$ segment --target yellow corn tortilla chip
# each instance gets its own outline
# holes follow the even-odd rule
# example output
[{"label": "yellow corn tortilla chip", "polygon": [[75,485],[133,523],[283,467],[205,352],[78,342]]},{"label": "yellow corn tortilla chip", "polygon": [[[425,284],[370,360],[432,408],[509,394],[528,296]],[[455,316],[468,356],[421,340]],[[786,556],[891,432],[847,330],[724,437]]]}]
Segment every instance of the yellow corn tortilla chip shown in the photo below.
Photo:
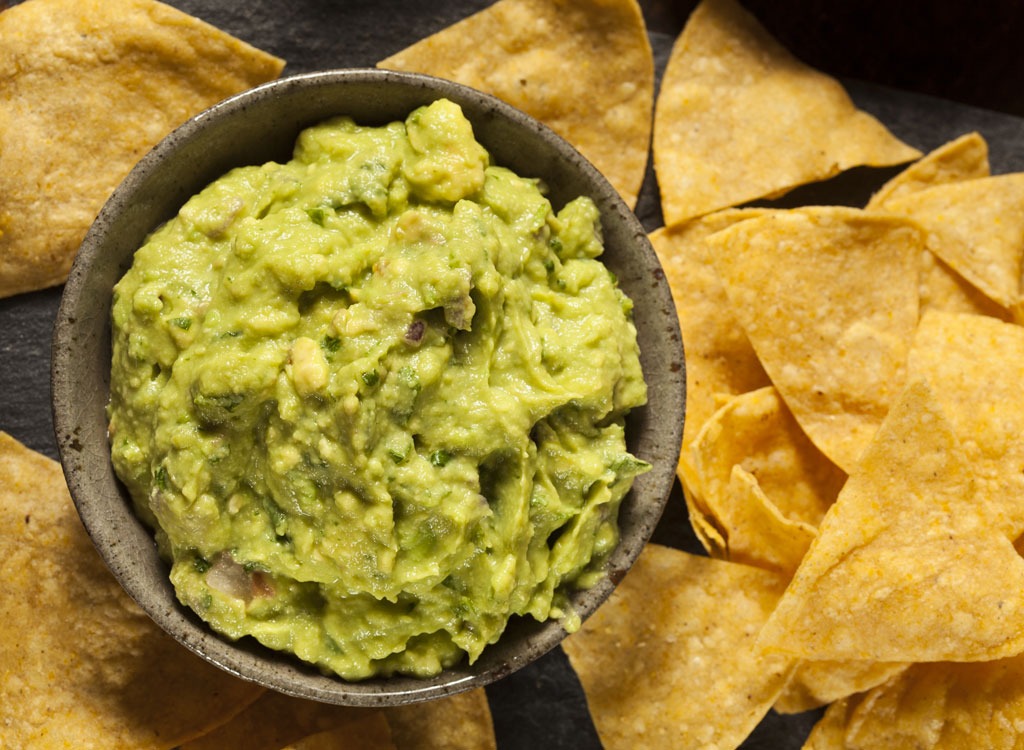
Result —
[{"label": "yellow corn tortilla chip", "polygon": [[489,7],[379,62],[377,67],[423,73],[453,80],[489,93],[539,119],[572,144],[604,174],[628,204],[634,206],[643,181],[647,163],[653,103],[654,61],[642,13],[636,0],[501,0]]},{"label": "yellow corn tortilla chip", "polygon": [[428,702],[376,709],[332,705],[301,699],[274,692],[267,692],[245,710],[211,732],[184,745],[180,750],[223,750],[227,748],[244,748],[248,750],[278,750],[312,735],[344,730],[366,718],[367,714],[378,712],[384,715],[390,728],[391,741],[398,750],[424,750],[442,747],[448,750],[495,750],[496,742],[491,715],[483,688]]},{"label": "yellow corn tortilla chip", "polygon": [[868,209],[883,209],[888,201],[938,185],[989,176],[990,170],[988,143],[978,132],[970,132],[944,144],[928,153],[907,167],[887,182],[872,196],[867,205]]},{"label": "yellow corn tortilla chip", "polygon": [[653,129],[653,159],[661,193],[663,216],[669,225],[722,208],[781,193],[796,186],[824,179],[855,166],[900,164],[920,156],[920,152],[897,139],[875,118],[856,107],[839,81],[803,64],[778,43],[750,13],[734,0],[703,0],[693,12],[672,49],[657,97]]},{"label": "yellow corn tortilla chip", "polygon": [[479,688],[437,700],[385,708],[395,745],[397,750],[434,750],[439,747],[448,750],[496,750],[497,743],[488,701],[484,689]]},{"label": "yellow corn tortilla chip", "polygon": [[980,501],[972,467],[930,388],[923,380],[912,381],[893,408],[820,526],[816,539],[761,634],[760,643],[765,649],[813,660],[924,661],[970,661],[1000,658],[1024,651],[1024,562],[1001,531],[993,525]]},{"label": "yellow corn tortilla chip", "polygon": [[14,748],[153,749],[171,748],[227,720],[257,698],[263,690],[219,670],[183,648],[162,631],[128,597],[98,556],[76,513],[58,464],[0,432],[0,613],[0,746]]},{"label": "yellow corn tortilla chip", "polygon": [[1000,306],[1010,308],[1020,303],[1022,263],[1024,256],[1024,173],[1013,173],[943,184],[887,200],[885,211],[907,216],[919,222],[927,231],[927,248]]},{"label": "yellow corn tortilla chip", "polygon": [[659,258],[671,290],[680,324],[686,359],[686,402],[682,444],[678,470],[696,532],[710,553],[721,547],[706,520],[706,510],[693,474],[689,448],[701,428],[720,406],[720,399],[757,389],[770,382],[742,327],[730,310],[727,295],[711,262],[706,237],[738,221],[760,215],[763,211],[750,210],[727,210],[676,226],[660,228],[650,234],[650,240]]},{"label": "yellow corn tortilla chip", "polygon": [[396,750],[396,745],[392,742],[390,729],[384,714],[378,711],[366,714],[344,726],[310,735],[285,746],[280,750]]},{"label": "yellow corn tortilla chip", "polygon": [[815,725],[803,746],[801,750],[848,750],[845,740],[846,730],[850,715],[858,703],[857,698],[838,700],[830,705]]},{"label": "yellow corn tortilla chip", "polygon": [[29,0],[0,13],[0,204],[0,297],[60,284],[66,277],[77,248],[101,206],[138,159],[176,126],[221,99],[278,76],[285,63],[171,7],[151,0]]},{"label": "yellow corn tortilla chip", "polygon": [[710,516],[726,543],[726,559],[792,574],[814,537],[817,525],[835,499],[846,476],[814,446],[799,427],[774,387],[768,386],[732,398],[707,421],[691,447],[694,474]]},{"label": "yellow corn tortilla chip", "polygon": [[929,311],[922,316],[908,362],[910,376],[927,380],[953,427],[984,490],[982,494],[989,516],[1000,530],[1012,539],[1024,533],[1024,379],[1024,328],[983,316]]},{"label": "yellow corn tortilla chip", "polygon": [[790,681],[774,706],[775,710],[784,714],[801,713],[840,701],[883,684],[907,668],[908,664],[903,662],[821,661],[804,661],[798,665]]},{"label": "yellow corn tortilla chip", "polygon": [[768,571],[695,555],[653,544],[647,546],[607,603],[562,644],[581,681],[599,737],[607,750],[649,747],[737,747],[766,713],[785,684],[792,664],[788,659],[761,655],[754,646],[757,634],[785,588],[786,578]]},{"label": "yellow corn tortilla chip", "polygon": [[763,366],[800,425],[819,449],[844,471],[851,471],[904,383],[906,358],[918,319],[918,276],[923,237],[914,222],[844,207],[811,207],[769,214],[733,225],[709,237],[713,262],[723,282],[734,314],[743,326]]},{"label": "yellow corn tortilla chip", "polygon": [[1014,750],[1021,746],[1021,727],[1024,722],[1024,657],[1016,657],[980,663],[941,663],[915,664],[889,682],[870,691],[844,716],[837,710],[835,722],[843,725],[843,747],[895,750],[930,750],[957,748],[984,748],[988,750]]},{"label": "yellow corn tortilla chip", "polygon": [[932,310],[946,312],[984,315],[1008,322],[1014,319],[1011,312],[991,299],[929,250],[922,251],[920,299],[921,311]]}]

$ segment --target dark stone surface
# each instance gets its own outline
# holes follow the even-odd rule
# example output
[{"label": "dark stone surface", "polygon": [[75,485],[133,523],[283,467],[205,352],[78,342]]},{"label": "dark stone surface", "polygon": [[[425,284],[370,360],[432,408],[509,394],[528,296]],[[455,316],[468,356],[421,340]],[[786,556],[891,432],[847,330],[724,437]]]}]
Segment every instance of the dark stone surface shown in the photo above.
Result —
[{"label": "dark stone surface", "polygon": [[[1009,115],[1024,115],[1024,57],[1017,48],[1024,29],[1024,4],[1009,0],[980,3],[873,0],[841,4],[827,0],[751,0],[746,4],[798,57],[845,81],[857,103],[883,120],[897,135],[924,150],[974,128],[989,139],[994,172],[1024,170],[1024,120]],[[228,2],[215,0],[181,0],[172,3],[242,38],[288,59],[291,73],[334,67],[373,65],[377,60],[489,3],[485,0],[444,3],[395,0],[309,0]],[[0,300],[0,428],[42,453],[56,457],[49,403],[49,335],[60,297],[60,288]],[[488,688],[501,750],[600,748],[575,677],[559,650],[519,673]],[[823,200],[857,204],[893,170],[855,170],[834,180],[795,191],[785,198],[791,202]],[[791,717],[769,715],[742,748],[799,750],[818,712]],[[689,1],[647,0],[644,5],[659,69],[694,2]],[[693,551],[700,548],[690,532],[678,487],[654,540]],[[655,180],[650,174],[637,213],[649,230],[661,225]]]}]

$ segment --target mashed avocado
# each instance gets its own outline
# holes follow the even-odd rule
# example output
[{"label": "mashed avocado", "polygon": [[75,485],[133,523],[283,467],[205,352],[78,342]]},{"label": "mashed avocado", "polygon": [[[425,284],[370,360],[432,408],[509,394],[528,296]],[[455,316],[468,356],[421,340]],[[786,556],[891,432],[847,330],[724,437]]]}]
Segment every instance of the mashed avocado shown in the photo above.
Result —
[{"label": "mashed avocado", "polygon": [[574,620],[565,603],[572,588],[593,585],[617,539],[617,505],[646,464],[627,453],[623,416],[646,399],[629,301],[597,257],[602,251],[598,211],[584,196],[554,213],[539,183],[492,164],[457,105],[443,99],[384,127],[365,127],[340,117],[302,131],[291,161],[235,169],[194,197],[141,247],[114,293],[110,434],[114,466],[171,565],[171,578],[180,600],[230,639],[249,635],[349,680],[396,673],[429,676],[496,641],[513,615]]}]

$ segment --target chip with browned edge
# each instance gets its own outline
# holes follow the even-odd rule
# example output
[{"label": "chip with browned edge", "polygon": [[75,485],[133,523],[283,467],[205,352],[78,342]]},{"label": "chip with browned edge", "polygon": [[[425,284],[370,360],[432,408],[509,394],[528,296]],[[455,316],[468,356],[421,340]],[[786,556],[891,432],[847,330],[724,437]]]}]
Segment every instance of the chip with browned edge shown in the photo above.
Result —
[{"label": "chip with browned edge", "polygon": [[758,20],[734,0],[704,0],[695,9],[673,47],[657,97],[653,129],[653,157],[666,225],[671,225],[719,209],[781,194],[796,186],[824,179],[855,166],[900,164],[920,156],[920,152],[897,139],[877,119],[856,107],[839,81],[800,62],[765,30]]},{"label": "chip with browned edge", "polygon": [[0,432],[0,613],[0,748],[169,749],[226,721],[257,698],[263,689],[207,664],[165,634],[127,596],[97,554],[74,509],[59,464]]},{"label": "chip with browned edge", "polygon": [[380,61],[377,67],[430,74],[462,83],[492,94],[546,124],[573,145],[602,172],[630,206],[635,205],[647,165],[654,90],[654,60],[641,9],[635,0],[503,0]]},{"label": "chip with browned edge", "polygon": [[793,663],[789,659],[764,655],[754,646],[758,633],[785,588],[787,577],[753,567],[692,554],[650,543],[607,603],[564,642],[565,651],[579,676],[601,740],[606,750],[633,750],[637,748],[737,747],[767,712],[785,684]]},{"label": "chip with browned edge", "polygon": [[106,199],[138,160],[176,126],[221,99],[280,75],[284,62],[174,8],[152,0],[27,0],[0,14],[0,297],[60,284],[65,280],[77,248]]}]

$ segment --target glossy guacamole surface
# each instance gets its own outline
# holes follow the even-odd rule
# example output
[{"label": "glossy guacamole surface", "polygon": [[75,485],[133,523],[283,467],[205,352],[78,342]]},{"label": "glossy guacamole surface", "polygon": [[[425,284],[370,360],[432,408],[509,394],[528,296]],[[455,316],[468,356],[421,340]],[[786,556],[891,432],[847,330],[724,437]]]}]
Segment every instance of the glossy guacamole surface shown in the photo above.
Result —
[{"label": "glossy guacamole surface", "polygon": [[649,467],[625,448],[624,415],[647,400],[629,302],[603,263],[598,211],[584,196],[554,212],[539,183],[492,164],[457,105],[443,99],[384,127],[365,127],[340,117],[302,131],[290,161],[235,169],[196,195],[141,247],[114,293],[110,417],[112,460],[139,513],[154,529],[179,599],[229,639],[248,635],[349,680],[398,673],[428,676],[463,659],[475,660],[516,615],[574,623],[566,594],[594,583],[618,539],[617,510],[634,477]]}]

